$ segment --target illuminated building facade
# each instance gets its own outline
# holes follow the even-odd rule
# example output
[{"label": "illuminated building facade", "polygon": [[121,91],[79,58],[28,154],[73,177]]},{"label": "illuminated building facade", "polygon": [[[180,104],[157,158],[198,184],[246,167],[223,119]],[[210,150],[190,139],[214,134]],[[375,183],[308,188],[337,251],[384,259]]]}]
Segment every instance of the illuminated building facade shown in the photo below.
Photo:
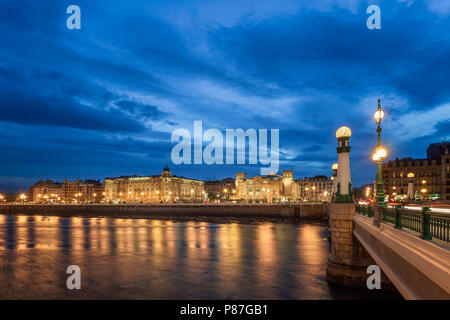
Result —
[{"label": "illuminated building facade", "polygon": [[55,203],[61,201],[62,191],[62,184],[51,180],[44,181],[39,181],[29,188],[28,193],[28,201],[39,204],[40,203]]},{"label": "illuminated building facade", "polygon": [[108,202],[121,203],[119,202],[134,203],[179,203],[202,202],[205,194],[203,181],[174,176],[173,177],[167,165],[163,170],[161,175],[147,176],[125,176],[117,178],[106,178],[104,181],[104,186],[105,200]]},{"label": "illuminated building facade", "polygon": [[102,201],[103,197],[103,185],[97,180],[88,180],[80,181],[78,178],[74,181],[68,181],[65,177],[62,186],[61,198],[64,203],[85,203],[94,202],[98,203]]},{"label": "illuminated building facade", "polygon": [[314,177],[299,179],[295,180],[299,186],[299,199],[302,201],[331,201],[332,196],[333,192],[333,180],[329,177],[320,175]]},{"label": "illuminated building facade", "polygon": [[[408,186],[411,181],[414,190],[410,190],[414,195],[414,199],[421,199],[430,200],[435,199],[450,200],[450,142],[443,142],[429,145],[427,149],[427,159],[416,159],[410,158],[398,159],[384,163],[382,173],[384,192],[390,198],[397,200],[407,200]],[[414,174],[408,177],[410,173]]]},{"label": "illuminated building facade", "polygon": [[213,202],[219,202],[226,201],[230,200],[234,196],[236,192],[235,185],[235,179],[231,178],[222,179],[222,180],[204,181],[204,187],[206,195],[209,200]]},{"label": "illuminated building facade", "polygon": [[245,203],[266,203],[289,202],[297,201],[298,195],[298,184],[296,184],[293,178],[294,173],[293,170],[282,171],[282,175],[274,174],[263,176],[256,176],[252,178],[248,178],[246,173],[237,173],[235,182],[236,190],[234,198],[237,201]]}]

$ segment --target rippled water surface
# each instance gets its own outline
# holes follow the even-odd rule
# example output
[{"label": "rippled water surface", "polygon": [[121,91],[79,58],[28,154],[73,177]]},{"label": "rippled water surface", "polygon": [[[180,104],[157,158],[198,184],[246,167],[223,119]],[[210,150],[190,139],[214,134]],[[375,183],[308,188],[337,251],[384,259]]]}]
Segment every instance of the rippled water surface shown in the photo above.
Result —
[{"label": "rippled water surface", "polygon": [[[320,224],[259,223],[255,224],[195,222],[139,219],[45,217],[41,216],[0,215],[0,299],[112,299],[308,299],[371,298],[399,298],[396,293],[376,293],[365,290],[352,290],[329,286],[324,277],[329,246],[326,225]],[[81,269],[81,290],[67,290],[66,285],[67,276],[66,270],[69,265],[78,265]]]}]

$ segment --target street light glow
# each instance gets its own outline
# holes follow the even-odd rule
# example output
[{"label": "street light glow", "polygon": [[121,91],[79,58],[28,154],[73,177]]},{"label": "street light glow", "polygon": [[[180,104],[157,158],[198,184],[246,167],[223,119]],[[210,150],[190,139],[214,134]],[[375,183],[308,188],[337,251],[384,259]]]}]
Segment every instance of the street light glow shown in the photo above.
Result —
[{"label": "street light glow", "polygon": [[384,118],[384,112],[381,110],[379,110],[374,113],[374,118],[378,121]]},{"label": "street light glow", "polygon": [[372,157],[372,158],[374,161],[378,161],[381,160],[387,156],[387,151],[381,146],[380,146],[376,148],[375,152]]}]

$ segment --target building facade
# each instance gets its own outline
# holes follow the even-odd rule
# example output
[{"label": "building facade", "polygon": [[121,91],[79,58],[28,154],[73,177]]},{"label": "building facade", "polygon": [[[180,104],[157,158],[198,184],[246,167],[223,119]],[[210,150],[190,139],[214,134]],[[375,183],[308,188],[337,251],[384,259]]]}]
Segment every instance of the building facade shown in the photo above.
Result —
[{"label": "building facade", "polygon": [[256,176],[252,178],[248,178],[246,173],[240,173],[236,174],[235,187],[236,191],[234,196],[234,200],[245,203],[267,203],[290,202],[296,201],[298,197],[298,184],[296,184],[293,177],[294,174],[293,170],[284,170],[281,175],[276,174],[263,176]]},{"label": "building facade", "polygon": [[333,193],[333,179],[330,177],[320,175],[313,177],[308,177],[301,179],[297,179],[296,181],[299,186],[299,201],[331,201]]},{"label": "building facade", "polygon": [[147,176],[125,176],[117,178],[105,178],[104,183],[105,201],[110,202],[119,203],[123,202],[130,203],[179,203],[202,202],[205,196],[204,183],[203,181],[174,176],[173,177],[167,165],[163,170],[161,175]]},{"label": "building facade", "polygon": [[398,159],[384,163],[382,169],[383,186],[385,195],[396,200],[406,200],[408,189],[408,174],[413,173],[412,182],[413,180],[413,193],[415,199],[434,200],[432,199],[446,200],[450,200],[450,142],[439,143],[431,144],[427,149],[427,159],[418,159],[408,158]]},{"label": "building facade", "polygon": [[39,181],[29,188],[28,193],[28,201],[39,204],[40,203],[54,203],[61,202],[62,196],[62,184],[51,180],[44,181]]},{"label": "building facade", "polygon": [[97,203],[102,202],[103,198],[103,186],[99,180],[86,180],[82,181],[78,178],[74,181],[68,181],[65,177],[62,186],[62,202],[67,203],[88,203],[93,202]]},{"label": "building facade", "polygon": [[222,180],[204,181],[204,187],[207,198],[212,202],[219,202],[228,201],[233,198],[236,192],[235,185],[235,179],[231,178],[222,179]]}]

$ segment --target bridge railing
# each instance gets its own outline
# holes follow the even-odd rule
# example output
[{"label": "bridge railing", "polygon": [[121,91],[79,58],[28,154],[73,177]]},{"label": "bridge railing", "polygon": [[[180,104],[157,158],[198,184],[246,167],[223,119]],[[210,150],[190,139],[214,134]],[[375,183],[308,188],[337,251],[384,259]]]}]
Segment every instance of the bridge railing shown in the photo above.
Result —
[{"label": "bridge railing", "polygon": [[[382,207],[382,217],[381,221],[384,223],[393,224],[396,229],[400,229],[405,228],[422,234],[422,238],[426,240],[432,240],[432,238],[447,242],[450,242],[450,216],[431,213],[429,207],[425,207],[420,211],[408,209],[398,206],[394,208],[388,207]],[[369,218],[374,217],[374,207],[369,205],[357,205],[357,209],[356,212],[369,217]]]}]

